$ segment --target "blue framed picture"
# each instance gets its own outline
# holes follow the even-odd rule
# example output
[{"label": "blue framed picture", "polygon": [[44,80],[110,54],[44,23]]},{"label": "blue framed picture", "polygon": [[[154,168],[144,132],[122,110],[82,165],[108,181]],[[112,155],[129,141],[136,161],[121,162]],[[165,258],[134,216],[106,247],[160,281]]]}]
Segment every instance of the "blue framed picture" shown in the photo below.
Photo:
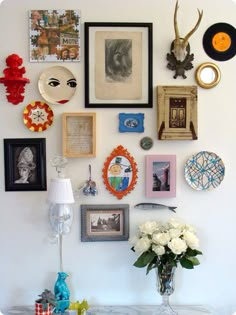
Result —
[{"label": "blue framed picture", "polygon": [[144,132],[144,114],[142,113],[132,114],[134,113],[120,113],[119,116],[119,132],[136,132],[140,133]]}]

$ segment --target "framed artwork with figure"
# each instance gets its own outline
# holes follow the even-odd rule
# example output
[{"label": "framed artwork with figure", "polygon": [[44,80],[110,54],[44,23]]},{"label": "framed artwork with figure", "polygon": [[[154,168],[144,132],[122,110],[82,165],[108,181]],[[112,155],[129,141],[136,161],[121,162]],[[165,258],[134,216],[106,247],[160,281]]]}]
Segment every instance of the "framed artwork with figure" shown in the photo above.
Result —
[{"label": "framed artwork with figure", "polygon": [[4,139],[4,155],[5,177],[5,191],[38,191],[47,190],[46,177],[46,138],[20,138],[18,139]]},{"label": "framed artwork with figure", "polygon": [[153,87],[152,68],[153,63],[152,44],[152,23],[96,22],[85,22],[85,107],[94,108],[148,108],[152,107],[153,93],[152,91]]},{"label": "framed artwork with figure", "polygon": [[146,197],[153,198],[163,197],[165,198],[172,197],[176,196],[176,155],[147,155],[146,158]]}]

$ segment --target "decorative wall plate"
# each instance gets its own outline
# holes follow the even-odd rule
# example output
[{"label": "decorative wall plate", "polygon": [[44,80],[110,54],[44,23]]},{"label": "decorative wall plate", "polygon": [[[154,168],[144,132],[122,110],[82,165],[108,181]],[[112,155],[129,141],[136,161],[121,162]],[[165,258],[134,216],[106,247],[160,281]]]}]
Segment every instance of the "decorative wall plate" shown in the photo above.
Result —
[{"label": "decorative wall plate", "polygon": [[72,73],[66,68],[62,66],[56,66],[45,69],[40,76],[38,84],[39,89],[40,93],[45,100],[53,104],[62,104],[66,103],[71,100],[76,90],[77,83],[76,79]]},{"label": "decorative wall plate", "polygon": [[221,183],[224,178],[225,172],[225,167],[223,162],[219,156],[212,152],[204,151],[200,151],[194,155],[186,162],[184,170],[185,179],[192,188],[196,190],[211,190],[217,187]]},{"label": "decorative wall plate", "polygon": [[103,179],[107,190],[108,190],[119,199],[121,199],[133,190],[137,182],[137,165],[133,158],[130,154],[123,146],[120,145],[116,148],[115,148],[107,159],[104,164],[103,173]]},{"label": "decorative wall plate", "polygon": [[46,130],[52,124],[53,120],[53,112],[51,108],[45,103],[39,101],[35,101],[26,106],[23,112],[23,117],[24,123],[30,131],[39,132]]}]

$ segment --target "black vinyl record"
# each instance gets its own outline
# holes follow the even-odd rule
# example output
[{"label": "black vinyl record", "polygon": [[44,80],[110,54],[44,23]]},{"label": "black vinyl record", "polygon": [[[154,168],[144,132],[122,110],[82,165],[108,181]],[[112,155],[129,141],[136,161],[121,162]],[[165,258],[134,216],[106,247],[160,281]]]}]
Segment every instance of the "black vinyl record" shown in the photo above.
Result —
[{"label": "black vinyl record", "polygon": [[208,56],[215,60],[222,61],[226,61],[232,58],[236,55],[236,29],[232,25],[225,23],[216,23],[209,27],[206,31],[203,37],[203,45],[204,49]]}]

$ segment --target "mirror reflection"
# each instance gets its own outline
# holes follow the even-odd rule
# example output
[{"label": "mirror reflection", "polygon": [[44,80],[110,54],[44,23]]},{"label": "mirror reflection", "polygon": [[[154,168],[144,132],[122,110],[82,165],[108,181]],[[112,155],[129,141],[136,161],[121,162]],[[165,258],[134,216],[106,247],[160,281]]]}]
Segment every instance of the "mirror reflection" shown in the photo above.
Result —
[{"label": "mirror reflection", "polygon": [[195,77],[198,84],[200,86],[204,88],[211,88],[215,86],[219,83],[220,79],[220,72],[219,67],[212,63],[202,63],[196,70]]}]

